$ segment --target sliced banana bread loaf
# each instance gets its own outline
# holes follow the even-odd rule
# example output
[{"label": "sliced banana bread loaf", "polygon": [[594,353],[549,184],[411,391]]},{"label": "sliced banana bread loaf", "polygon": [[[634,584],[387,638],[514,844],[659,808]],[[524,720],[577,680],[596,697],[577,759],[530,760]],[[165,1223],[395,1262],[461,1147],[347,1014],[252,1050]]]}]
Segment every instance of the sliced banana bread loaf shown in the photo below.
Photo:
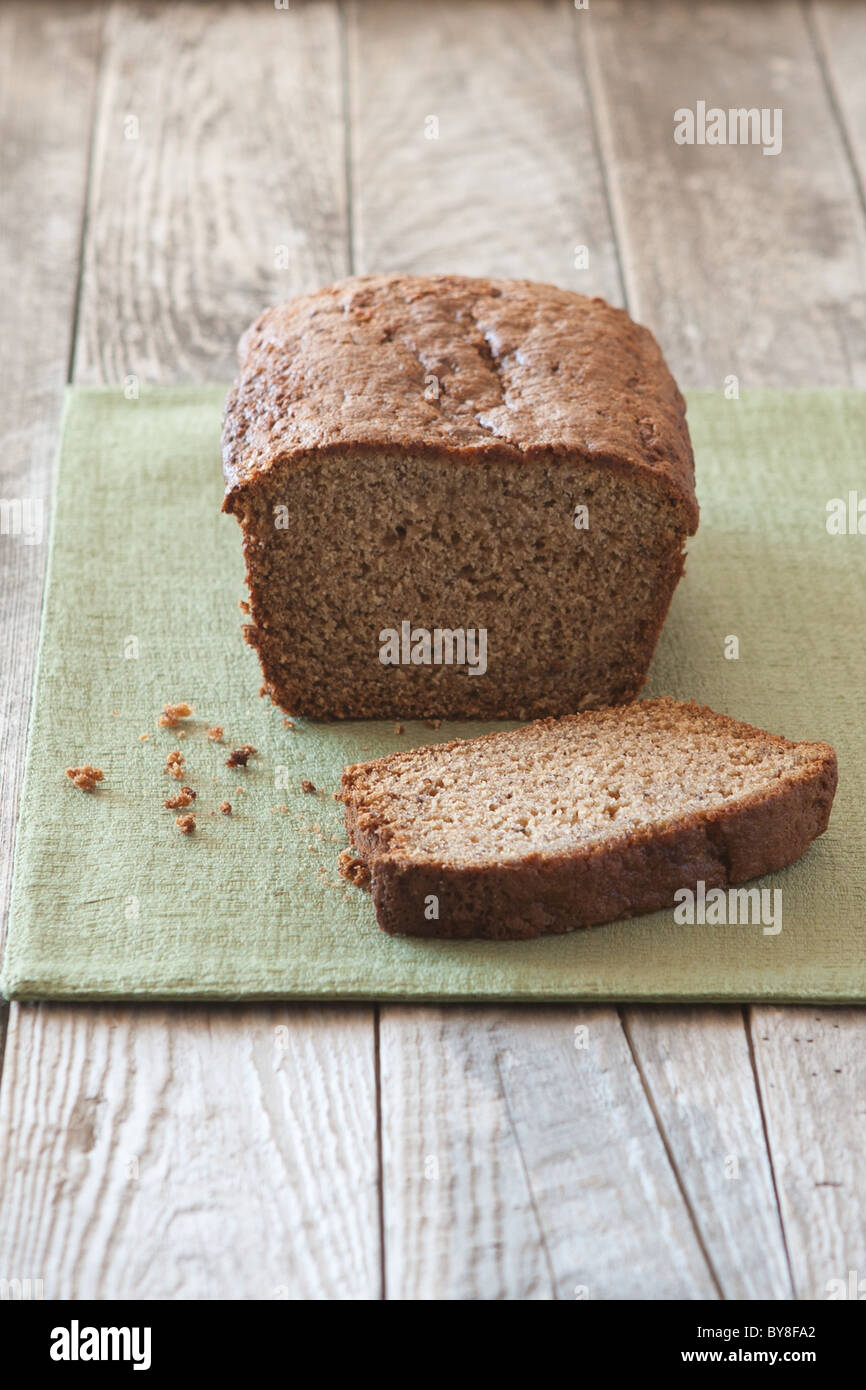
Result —
[{"label": "sliced banana bread loaf", "polygon": [[692,456],[681,397],[651,334],[603,301],[524,281],[393,275],[354,278],[266,311],[240,344],[240,373],[224,416],[225,509],[238,517],[243,531],[250,609],[246,638],[259,652],[267,694],[287,711],[314,717],[523,717],[632,700],[642,686],[684,559],[684,541],[697,525]]},{"label": "sliced banana bread loaf", "polygon": [[673,905],[676,890],[736,884],[794,862],[827,827],[837,779],[835,753],[827,743],[791,742],[695,705],[659,699],[562,718],[541,720],[517,730],[407,751],[345,769],[341,792],[349,836],[369,874],[378,922],[385,931],[416,936],[522,938],[561,932]]}]

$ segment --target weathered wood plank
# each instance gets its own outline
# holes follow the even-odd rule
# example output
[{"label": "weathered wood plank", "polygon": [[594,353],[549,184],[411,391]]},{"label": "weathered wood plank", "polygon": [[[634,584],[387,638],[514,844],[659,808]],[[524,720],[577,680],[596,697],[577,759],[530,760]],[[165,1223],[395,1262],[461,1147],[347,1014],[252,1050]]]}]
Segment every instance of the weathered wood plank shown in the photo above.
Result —
[{"label": "weathered wood plank", "polygon": [[[399,0],[366,0],[349,5],[348,48],[352,119],[351,139],[355,261],[357,271],[451,272],[541,279],[622,302],[616,255],[595,148],[592,118],[575,48],[575,11],[566,3],[543,4],[525,0],[480,0],[468,6],[455,0],[429,5],[407,5]],[[586,246],[588,267],[577,268],[575,250]]]},{"label": "weathered wood plank", "polygon": [[0,1109],[0,1171],[4,1172],[0,1269],[7,1278],[42,1278],[45,1298],[191,1299],[376,1298],[379,1290],[378,1175],[373,1037],[368,1009],[143,1007],[131,1009],[18,1006],[12,1015]]},{"label": "weathered wood plank", "polygon": [[752,1067],[742,1009],[712,1008],[632,1008],[624,1012],[625,1026],[651,1100],[693,1211],[699,1214],[700,1228],[726,1299],[789,1299],[793,1294]]},{"label": "weathered wood plank", "polygon": [[47,545],[56,436],[72,338],[79,246],[86,194],[88,151],[98,64],[99,15],[80,5],[29,4],[21,2],[0,8],[0,242],[0,292],[4,326],[0,345],[0,496],[11,508],[4,507],[0,540],[0,837],[0,948],[4,937],[11,875],[13,836],[21,777]]},{"label": "weathered wood plank", "polygon": [[[863,1298],[866,1293],[866,1074],[864,1067],[866,1018],[861,1010],[751,1009],[751,1031],[796,1287],[799,1298]],[[813,36],[849,156],[858,178],[861,201],[866,187],[866,92],[862,78],[863,54],[866,49],[866,14],[861,6],[841,0],[824,0],[809,7]]]},{"label": "weathered wood plank", "polygon": [[336,5],[303,2],[285,10],[236,4],[115,5],[107,22],[105,72],[96,138],[81,300],[81,327],[76,347],[75,381],[121,381],[131,373],[144,382],[221,381],[234,376],[236,337],[264,306],[347,273],[347,240],[343,112]]},{"label": "weathered wood plank", "polygon": [[860,1298],[866,1297],[866,1015],[863,1010],[753,1007],[751,1031],[772,1156],[797,1296],[801,1299]]},{"label": "weathered wood plank", "polygon": [[[43,1277],[47,1297],[378,1297],[380,1271],[373,1013],[372,1009],[13,1009],[7,1044],[8,1067],[0,1096],[5,1149],[0,1200],[9,1220],[0,1254],[3,1276]],[[267,302],[348,270],[338,12],[333,4],[294,5],[287,13],[267,7],[114,5],[106,20],[74,370],[75,381],[195,381],[231,375],[236,334]]]},{"label": "weathered wood plank", "polygon": [[[865,222],[828,85],[801,9],[787,4],[641,7],[628,10],[602,0],[588,18],[589,73],[594,87],[632,310],[659,331],[673,368],[688,385],[720,385],[726,373],[736,373],[744,386],[864,384]],[[788,1274],[781,1261],[776,1221],[767,1204],[767,1174],[759,1154],[751,1087],[742,1067],[715,1066],[717,1029],[709,1030],[706,1014],[696,1032],[673,1020],[630,1008],[625,1016],[674,1150],[681,1171],[727,1295],[784,1297]],[[762,1029],[751,1023],[756,1062],[768,1078],[762,1097],[776,1160],[790,1154],[784,1182],[776,1170],[796,1292],[818,1298],[846,1258],[855,1265],[863,1219],[848,1180],[843,1197],[803,1181],[803,1139],[823,1155],[831,1133],[822,1124],[822,1093],[802,1087],[796,1047],[765,1053]],[[754,149],[675,146],[672,111],[700,100],[719,106],[783,107],[784,153],[767,158]],[[697,1159],[708,1145],[750,1150],[757,1188],[732,1183],[721,1201],[714,1191],[720,1172]],[[835,1114],[858,1112],[857,1077],[849,1065],[834,1074]],[[838,56],[834,73],[850,122],[859,121],[851,69]],[[799,1011],[773,1011],[774,1036],[791,1034]],[[710,1116],[700,1103],[712,1099],[719,1077],[726,1077],[723,1101]],[[849,1125],[843,1121],[836,1132],[851,1168]],[[827,40],[826,14],[822,7],[816,25]]]},{"label": "weathered wood plank", "polygon": [[[658,332],[673,369],[685,385],[721,386],[728,372],[738,375],[741,385],[862,385],[866,379],[866,223],[834,104],[803,8],[787,3],[624,6],[615,0],[595,0],[586,17],[587,67],[595,99],[630,307]],[[766,1296],[786,1296],[773,1214],[764,1204],[766,1171],[752,1192],[734,1183],[710,1200],[719,1175],[698,1161],[701,1152],[740,1133],[740,1146],[757,1155],[754,1107],[734,1024],[725,1049],[716,1054],[720,1030],[701,1012],[699,1037],[679,1018],[629,1008],[624,1016],[726,1295],[751,1288]],[[823,1098],[801,1086],[795,1048],[765,1056],[762,1030],[751,1022],[756,1065],[775,1081],[762,1089],[763,1115],[776,1155],[794,1154],[792,1175],[780,1195],[794,1285],[799,1295],[821,1289],[827,1266],[841,1263],[859,1244],[825,1200],[823,1209],[798,1175],[804,1134],[830,1143],[819,1114]],[[673,142],[673,112],[701,101],[721,107],[783,108],[783,150],[768,158],[752,147],[680,147]],[[836,1116],[863,1109],[856,1078],[849,1065],[834,1075]],[[712,1096],[716,1076],[728,1081],[713,1125],[696,1108]],[[772,1011],[777,1032],[795,1029],[796,1011]],[[848,1151],[850,1126],[843,1121],[836,1130],[839,1147]],[[850,1196],[844,1214],[857,1221]],[[829,1242],[835,1258],[819,1258]]]},{"label": "weathered wood plank", "polygon": [[866,9],[856,0],[822,0],[816,5],[813,0],[807,12],[819,58],[846,142],[847,151],[857,173],[861,197],[866,189],[866,85],[863,80],[864,56],[866,52]]},{"label": "weathered wood plank", "polygon": [[[790,0],[770,0],[757,6],[723,3],[632,5],[616,0],[595,0],[584,14],[587,62],[609,178],[630,309],[658,333],[673,371],[684,386],[721,387],[727,374],[737,374],[742,387],[866,384],[866,229],[856,188],[801,7]],[[701,146],[674,143],[674,112],[702,101],[709,107],[782,109],[782,151],[773,157],[752,145]]]},{"label": "weathered wood plank", "polygon": [[420,1009],[391,1007],[383,1011],[380,1036],[387,1296],[408,1299],[713,1299],[718,1293],[667,1156],[614,1009]]}]

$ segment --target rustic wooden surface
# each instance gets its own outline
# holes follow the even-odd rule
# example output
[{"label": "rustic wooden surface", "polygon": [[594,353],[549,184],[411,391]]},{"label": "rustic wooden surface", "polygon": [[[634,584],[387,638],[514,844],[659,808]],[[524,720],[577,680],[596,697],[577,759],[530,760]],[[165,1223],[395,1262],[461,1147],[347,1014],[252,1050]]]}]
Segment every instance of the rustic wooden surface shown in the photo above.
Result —
[{"label": "rustic wooden surface", "polygon": [[[319,3],[52,5],[0,3],[0,178],[3,196],[0,491],[4,497],[49,496],[63,381],[210,381],[231,375],[235,335],[265,303],[356,269],[444,269],[534,276],[614,299],[655,328],[683,385],[719,387],[730,372],[745,385],[866,384],[863,11],[840,0],[751,4],[592,1],[586,12],[563,0]],[[866,1271],[864,1013],[853,1009],[277,1007],[210,1008],[13,1006],[8,1012],[0,1099],[0,1278],[43,1278],[46,1297],[319,1298],[823,1298],[830,1280]],[[20,778],[46,547],[2,536],[0,834],[8,847]],[[702,152],[673,145],[672,110],[695,102],[783,107],[785,148],[776,160],[746,147]],[[10,855],[4,852],[0,884],[6,908]]]}]

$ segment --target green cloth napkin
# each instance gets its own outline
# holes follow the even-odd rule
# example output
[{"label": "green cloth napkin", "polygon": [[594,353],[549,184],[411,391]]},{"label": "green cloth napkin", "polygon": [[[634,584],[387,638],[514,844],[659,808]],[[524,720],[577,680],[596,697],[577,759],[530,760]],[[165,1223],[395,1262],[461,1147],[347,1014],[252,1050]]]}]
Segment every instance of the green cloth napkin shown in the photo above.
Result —
[{"label": "green cloth napkin", "polygon": [[[377,929],[370,898],[337,876],[336,858],[346,843],[341,806],[331,799],[344,763],[483,729],[478,725],[443,724],[436,733],[411,721],[398,736],[392,722],[284,726],[281,712],[259,698],[258,660],[241,640],[242,563],[238,523],[220,513],[219,424],[223,389],[154,389],[128,401],[120,390],[73,389],[65,413],[48,584],[2,987],[10,999],[195,998],[862,1001],[866,998],[864,704],[864,536],[828,533],[826,503],[864,486],[865,393],[759,392],[733,402],[715,392],[688,398],[703,519],[656,654],[649,693],[692,698],[776,732],[833,742],[839,755],[840,785],[829,831],[800,863],[760,883],[783,891],[782,931],[772,936],[756,925],[675,925],[672,911],[529,943],[455,943],[388,938]],[[177,747],[186,757],[186,781],[197,789],[197,832],[182,837],[162,801],[181,784],[162,773],[166,753]],[[196,711],[184,740],[155,724],[164,702],[190,701]],[[101,766],[106,780],[93,796],[78,791],[63,775],[67,765]],[[243,742],[260,750],[245,773],[225,767],[228,748]],[[204,737],[213,723],[226,729],[225,746]],[[739,639],[739,659],[726,659],[726,638]],[[216,810],[225,798],[233,804],[230,818]]]}]

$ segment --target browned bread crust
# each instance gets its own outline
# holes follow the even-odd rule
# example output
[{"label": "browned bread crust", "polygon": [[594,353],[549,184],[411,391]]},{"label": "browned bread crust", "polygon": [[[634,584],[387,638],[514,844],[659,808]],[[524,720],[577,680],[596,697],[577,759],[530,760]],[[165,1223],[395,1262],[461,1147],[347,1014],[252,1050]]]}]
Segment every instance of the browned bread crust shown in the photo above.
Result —
[{"label": "browned bread crust", "polygon": [[[341,790],[349,836],[369,874],[379,926],[391,934],[460,938],[523,939],[565,932],[674,905],[674,893],[703,881],[707,890],[741,883],[795,862],[827,827],[837,781],[836,755],[827,743],[794,743],[697,706],[664,699],[535,723],[515,733],[489,735],[406,752],[345,769]],[[699,805],[675,807],[670,815],[649,814],[644,824],[629,824],[624,834],[613,824],[605,836],[551,852],[529,846],[528,852],[471,861],[457,849],[465,824],[443,835],[439,857],[413,841],[412,802],[426,796],[447,762],[449,775],[471,788],[481,745],[488,759],[500,749],[510,757],[531,737],[550,742],[552,753],[564,725],[577,724],[610,747],[611,764],[617,763],[617,729],[633,731],[639,720],[647,725],[643,753],[647,766],[631,770],[656,796],[652,760],[678,757],[677,724],[691,737],[703,728],[716,749],[727,739],[738,758],[755,767],[760,784],[725,800],[699,793]],[[432,895],[438,901],[439,919],[429,920],[424,910]],[[529,804],[535,789],[531,770],[526,777]],[[415,795],[410,794],[413,763],[417,768]]]},{"label": "browned bread crust", "polygon": [[[684,543],[699,521],[684,403],[651,333],[605,302],[532,282],[436,276],[379,275],[353,278],[266,311],[240,341],[240,375],[227,401],[223,430],[225,509],[237,515],[243,531],[251,613],[245,639],[257,649],[265,678],[263,690],[287,712],[319,718],[386,717],[531,717],[632,700],[641,688],[684,561]],[[426,630],[484,632],[491,659],[483,675],[378,660],[377,634],[398,630],[402,620]],[[582,532],[571,522],[574,506],[586,503],[592,520]]]},{"label": "browned bread crust", "polygon": [[[224,409],[223,452],[227,511],[235,511],[239,495],[282,459],[302,465],[311,455],[401,449],[409,453],[518,462],[574,453],[624,471],[649,470],[683,505],[693,534],[698,520],[692,451],[686,426],[684,401],[650,332],[604,301],[531,281],[391,274],[354,277],[266,310],[242,337],[239,347],[240,375]],[[439,395],[433,399],[424,389],[430,376],[437,379]]]}]

